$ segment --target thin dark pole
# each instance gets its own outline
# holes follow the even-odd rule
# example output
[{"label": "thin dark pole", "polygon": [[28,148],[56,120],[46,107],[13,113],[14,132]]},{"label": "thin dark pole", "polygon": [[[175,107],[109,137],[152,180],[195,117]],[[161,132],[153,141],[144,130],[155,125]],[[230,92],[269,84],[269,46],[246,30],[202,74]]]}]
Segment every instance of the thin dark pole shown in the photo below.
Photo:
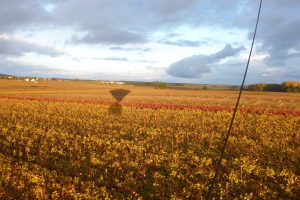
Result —
[{"label": "thin dark pole", "polygon": [[251,46],[247,63],[243,78],[242,83],[240,88],[238,97],[234,110],[230,123],[226,136],[225,141],[222,148],[219,160],[218,161],[214,176],[212,180],[206,197],[207,200],[210,200],[212,196],[212,192],[217,179],[221,164],[222,160],[224,156],[226,147],[228,142],[229,136],[230,138],[232,128],[235,118],[238,108],[241,97],[244,87],[245,80],[247,75],[249,65],[251,57],[255,39],[261,10],[262,2],[262,0],[260,0],[259,8],[254,32]]}]

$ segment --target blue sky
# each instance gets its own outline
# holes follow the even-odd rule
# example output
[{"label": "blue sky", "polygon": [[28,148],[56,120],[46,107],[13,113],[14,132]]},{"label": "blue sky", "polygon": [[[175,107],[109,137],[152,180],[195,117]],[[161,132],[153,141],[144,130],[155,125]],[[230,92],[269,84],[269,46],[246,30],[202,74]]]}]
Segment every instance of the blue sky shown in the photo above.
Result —
[{"label": "blue sky", "polygon": [[[173,82],[202,83],[239,84],[245,67],[258,8],[259,0],[137,0],[2,0],[0,10],[0,73],[7,73],[13,75],[111,80],[164,81]],[[300,5],[298,0],[269,0],[263,2],[262,12],[254,51],[246,83],[263,82],[280,83],[287,80],[300,80],[300,25]]]}]

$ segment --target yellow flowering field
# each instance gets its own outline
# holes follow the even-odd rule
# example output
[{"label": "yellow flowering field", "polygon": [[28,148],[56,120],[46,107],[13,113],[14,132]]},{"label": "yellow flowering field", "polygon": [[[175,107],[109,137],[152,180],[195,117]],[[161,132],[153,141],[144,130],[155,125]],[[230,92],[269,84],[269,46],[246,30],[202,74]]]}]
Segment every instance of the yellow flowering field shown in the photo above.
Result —
[{"label": "yellow flowering field", "polygon": [[[231,116],[237,93],[232,91],[161,90],[148,87],[103,85],[96,83],[47,81],[36,84],[13,80],[9,81],[0,80],[0,199],[204,199],[216,165]],[[243,97],[222,165],[221,172],[212,195],[217,199],[299,199],[300,195],[300,94],[246,92]],[[112,90],[128,90],[122,101],[116,103]]]}]

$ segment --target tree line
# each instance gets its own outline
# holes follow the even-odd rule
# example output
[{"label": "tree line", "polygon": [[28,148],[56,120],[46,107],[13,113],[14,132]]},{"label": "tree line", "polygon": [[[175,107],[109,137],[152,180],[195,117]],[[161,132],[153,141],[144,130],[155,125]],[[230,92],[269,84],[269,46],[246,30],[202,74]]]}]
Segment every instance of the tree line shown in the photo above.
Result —
[{"label": "tree line", "polygon": [[287,81],[280,84],[274,84],[260,83],[248,85],[245,89],[249,91],[265,91],[282,92],[291,92],[295,93],[300,92],[300,82],[294,81]]}]

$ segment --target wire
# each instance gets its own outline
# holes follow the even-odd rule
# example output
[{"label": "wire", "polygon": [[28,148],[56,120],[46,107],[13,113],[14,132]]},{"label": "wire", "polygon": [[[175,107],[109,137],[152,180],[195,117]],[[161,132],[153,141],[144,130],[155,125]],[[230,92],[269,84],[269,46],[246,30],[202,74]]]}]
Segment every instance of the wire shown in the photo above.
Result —
[{"label": "wire", "polygon": [[218,161],[214,176],[212,180],[207,194],[206,199],[209,200],[211,199],[212,192],[217,179],[221,164],[222,160],[224,156],[226,147],[228,142],[229,136],[230,138],[232,128],[235,118],[238,108],[244,86],[245,81],[247,74],[250,61],[254,44],[255,39],[261,10],[262,2],[262,0],[260,0],[260,1],[257,18],[254,32],[251,46],[247,63],[243,78],[239,93],[238,97],[234,110],[230,123],[226,136],[224,144],[221,151],[220,157]]}]

